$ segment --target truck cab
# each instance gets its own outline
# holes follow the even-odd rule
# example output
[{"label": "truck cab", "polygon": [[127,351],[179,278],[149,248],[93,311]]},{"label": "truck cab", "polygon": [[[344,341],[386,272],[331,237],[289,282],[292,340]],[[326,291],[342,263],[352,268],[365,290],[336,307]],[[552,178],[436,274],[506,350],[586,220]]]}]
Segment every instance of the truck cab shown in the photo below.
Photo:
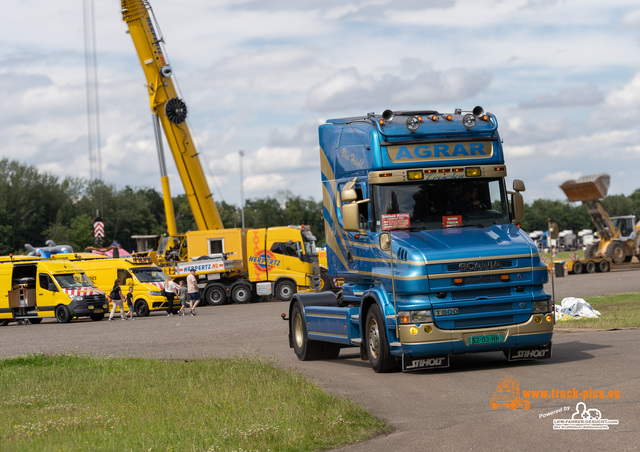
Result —
[{"label": "truck cab", "polygon": [[[386,372],[401,366],[404,371],[447,366],[451,354],[503,350],[511,360],[521,356],[550,357],[553,320],[551,296],[542,289],[549,276],[532,239],[516,225],[524,217],[523,182],[515,179],[511,188],[506,183],[507,170],[496,118],[477,107],[471,112],[440,113],[435,111],[395,112],[331,120],[319,127],[319,131],[328,276],[343,281],[341,294],[296,295],[290,306],[290,341],[300,359],[321,356],[334,356],[343,346],[359,346],[376,372]],[[539,354],[518,354],[519,349],[539,350]]]}]

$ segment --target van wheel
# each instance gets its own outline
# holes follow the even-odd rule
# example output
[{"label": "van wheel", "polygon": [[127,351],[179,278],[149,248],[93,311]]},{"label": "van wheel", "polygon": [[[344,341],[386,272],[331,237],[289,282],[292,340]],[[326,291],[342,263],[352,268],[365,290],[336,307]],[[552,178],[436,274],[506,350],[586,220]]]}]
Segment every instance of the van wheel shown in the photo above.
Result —
[{"label": "van wheel", "polygon": [[240,284],[233,287],[231,291],[231,297],[234,303],[243,304],[248,302],[252,298],[252,293],[249,287],[243,284]]},{"label": "van wheel", "polygon": [[145,300],[139,300],[135,303],[134,308],[135,312],[138,316],[142,317],[149,316],[149,312],[150,312],[148,305]]},{"label": "van wheel", "polygon": [[0,327],[5,326],[7,326],[9,324],[9,320],[0,320]]},{"label": "van wheel", "polygon": [[59,305],[55,310],[55,314],[56,320],[60,323],[68,323],[71,321],[71,317],[70,312],[67,306],[63,305]]},{"label": "van wheel", "polygon": [[218,284],[214,284],[207,287],[204,292],[204,298],[207,304],[213,306],[224,305],[227,301],[227,297],[226,290],[224,286]]},{"label": "van wheel", "polygon": [[283,301],[290,301],[296,292],[296,287],[292,282],[284,280],[276,284],[275,289],[275,296],[278,300]]},{"label": "van wheel", "polygon": [[104,318],[104,314],[90,314],[90,317],[92,321],[100,321]]}]

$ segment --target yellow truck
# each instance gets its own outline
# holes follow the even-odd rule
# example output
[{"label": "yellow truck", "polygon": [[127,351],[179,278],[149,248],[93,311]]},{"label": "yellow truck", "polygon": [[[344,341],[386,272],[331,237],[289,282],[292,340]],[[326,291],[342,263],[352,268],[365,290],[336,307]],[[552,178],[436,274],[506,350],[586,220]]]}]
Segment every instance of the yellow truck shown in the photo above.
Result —
[{"label": "yellow truck", "polygon": [[[257,229],[225,229],[213,198],[186,120],[188,110],[172,81],[173,70],[166,57],[163,38],[147,0],[121,0],[121,10],[146,79],[146,88],[151,108],[158,151],[162,189],[167,225],[167,235],[161,238],[158,249],[147,254],[157,264],[164,267],[168,273],[179,279],[195,267],[202,298],[210,305],[224,304],[227,300],[242,303],[273,293],[280,300],[290,300],[296,291],[319,290],[321,281],[315,248],[315,238],[305,228],[285,226]],[[198,230],[181,234],[177,230],[161,136],[161,127],[169,146]]]},{"label": "yellow truck", "polygon": [[8,256],[0,258],[0,325],[4,326],[13,321],[28,321],[33,324],[40,323],[43,318],[54,317],[60,323],[67,323],[78,317],[89,317],[96,322],[102,320],[108,308],[108,302],[105,292],[96,287],[81,268],[67,260],[57,260],[34,257],[19,257]]},{"label": "yellow truck", "polygon": [[[163,238],[166,243],[176,243],[177,247],[159,247],[167,251],[161,255],[163,262],[171,272],[175,280],[183,279],[194,269],[203,300],[210,305],[220,305],[228,302],[243,303],[254,301],[260,297],[273,294],[278,300],[289,301],[296,292],[305,292],[320,289],[320,275],[314,237],[306,227],[287,226],[255,229],[224,229],[189,232],[183,235]],[[181,257],[172,262],[176,255]]]},{"label": "yellow truck", "polygon": [[[89,253],[76,253],[74,254],[59,254],[51,257],[55,259],[70,260],[84,271],[90,280],[99,288],[108,294],[111,290],[115,280],[119,280],[123,294],[127,293],[129,287],[133,287],[134,310],[138,316],[148,316],[150,311],[167,310],[168,306],[167,298],[161,294],[166,276],[162,269],[156,266],[148,259],[136,258],[110,258]],[[176,310],[180,308],[180,300],[176,297],[173,304]],[[128,307],[125,302],[125,310],[128,311]]]}]

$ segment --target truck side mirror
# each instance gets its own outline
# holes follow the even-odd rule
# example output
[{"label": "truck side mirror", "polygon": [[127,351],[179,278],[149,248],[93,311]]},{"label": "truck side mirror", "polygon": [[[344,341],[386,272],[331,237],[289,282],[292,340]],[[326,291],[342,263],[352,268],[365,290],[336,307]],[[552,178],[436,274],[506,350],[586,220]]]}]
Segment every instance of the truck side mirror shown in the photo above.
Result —
[{"label": "truck side mirror", "polygon": [[385,232],[380,234],[379,239],[380,248],[382,251],[386,251],[390,250],[391,246],[391,241],[389,232]]},{"label": "truck side mirror", "polygon": [[517,193],[512,193],[512,198],[511,200],[513,212],[513,218],[512,223],[516,224],[520,222],[524,219],[525,213],[523,195],[519,192],[515,192]]},{"label": "truck side mirror", "polygon": [[342,206],[342,211],[343,227],[345,231],[359,231],[359,208],[357,203],[353,202],[354,203],[344,204]]},{"label": "truck side mirror", "polygon": [[523,181],[518,179],[515,179],[513,182],[513,190],[517,192],[521,192],[525,191],[525,185]]}]

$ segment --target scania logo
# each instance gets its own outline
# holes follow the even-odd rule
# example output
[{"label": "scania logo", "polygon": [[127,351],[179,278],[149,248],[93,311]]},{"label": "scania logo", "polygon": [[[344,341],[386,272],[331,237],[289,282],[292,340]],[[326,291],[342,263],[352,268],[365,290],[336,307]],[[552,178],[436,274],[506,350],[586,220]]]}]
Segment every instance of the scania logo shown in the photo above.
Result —
[{"label": "scania logo", "polygon": [[459,271],[471,271],[484,270],[501,269],[503,264],[499,261],[484,261],[482,262],[468,262],[459,264]]}]

